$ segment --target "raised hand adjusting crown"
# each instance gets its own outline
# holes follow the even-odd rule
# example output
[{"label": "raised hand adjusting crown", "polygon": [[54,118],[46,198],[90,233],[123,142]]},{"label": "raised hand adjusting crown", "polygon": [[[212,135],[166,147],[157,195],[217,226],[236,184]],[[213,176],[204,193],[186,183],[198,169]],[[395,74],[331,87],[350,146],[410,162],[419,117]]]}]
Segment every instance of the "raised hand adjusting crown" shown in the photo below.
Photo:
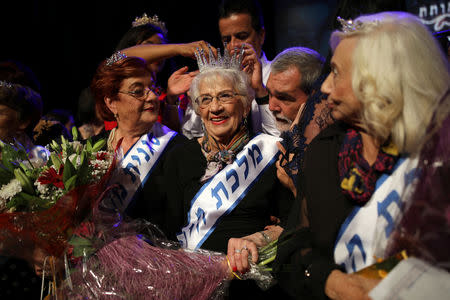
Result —
[{"label": "raised hand adjusting crown", "polygon": [[210,45],[208,45],[209,50],[208,53],[208,59],[206,56],[204,50],[199,48],[195,51],[195,55],[197,60],[198,67],[200,72],[213,68],[234,69],[241,70],[241,63],[243,58],[244,50],[244,45],[242,45],[240,51],[235,51],[233,55],[230,55],[229,51],[227,50],[226,43],[224,43],[224,52],[222,57],[220,52],[220,48],[217,49],[217,58],[215,57]]}]

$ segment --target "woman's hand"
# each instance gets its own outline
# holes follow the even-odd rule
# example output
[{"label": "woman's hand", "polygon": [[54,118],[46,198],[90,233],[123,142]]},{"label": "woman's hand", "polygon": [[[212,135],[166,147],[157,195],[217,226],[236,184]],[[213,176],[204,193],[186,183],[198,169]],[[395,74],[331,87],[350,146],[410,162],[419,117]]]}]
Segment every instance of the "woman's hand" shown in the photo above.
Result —
[{"label": "woman's hand", "polygon": [[178,44],[177,47],[178,51],[178,55],[180,55],[186,57],[195,58],[195,53],[198,49],[203,50],[207,58],[208,58],[209,49],[211,48],[215,57],[217,57],[217,49],[213,47],[208,43],[204,41],[195,41],[197,42],[193,42],[184,44]]},{"label": "woman's hand", "polygon": [[250,253],[253,263],[257,263],[259,255],[258,252],[258,247],[262,247],[275,240],[279,238],[279,237],[283,231],[283,228],[277,225],[268,225],[263,232],[257,232],[253,234],[240,238],[229,238],[228,244],[227,255],[230,261],[230,264],[234,271],[238,271],[244,274],[249,268],[248,256]]},{"label": "woman's hand", "polygon": [[262,76],[262,66],[261,62],[254,49],[250,44],[245,43],[243,46],[244,52],[242,61],[243,71],[249,75],[251,86],[255,91],[256,97],[260,98],[267,95],[267,91],[263,83]]},{"label": "woman's hand", "polygon": [[380,280],[366,278],[356,274],[347,274],[342,272],[338,270],[333,270],[328,277],[326,283],[325,288],[325,292],[328,297],[332,299],[341,300],[368,300],[372,299],[368,296],[369,291],[373,289],[379,282]]},{"label": "woman's hand", "polygon": [[[281,161],[283,160],[281,157],[283,157],[286,155],[286,151],[284,147],[282,146],[280,142],[277,142],[277,145],[281,153],[279,158],[276,163],[277,173],[277,177],[281,183],[293,193],[294,197],[296,197],[297,193],[296,187],[292,179],[286,172],[283,166],[281,166]],[[289,156],[284,158],[289,161],[293,158],[294,154],[290,153]],[[286,163],[288,162],[283,162]]]},{"label": "woman's hand", "polygon": [[186,66],[177,70],[169,77],[168,82],[168,86],[167,95],[169,104],[173,104],[176,102],[176,98],[180,95],[186,93],[189,89],[193,79],[198,73],[198,71],[188,72],[187,73],[188,67]]},{"label": "woman's hand", "polygon": [[249,268],[248,255],[251,254],[253,263],[256,263],[258,258],[258,253],[256,244],[252,241],[248,239],[244,238],[231,238],[228,242],[227,256],[228,256],[232,270],[234,271],[238,271],[241,273],[245,273]]}]

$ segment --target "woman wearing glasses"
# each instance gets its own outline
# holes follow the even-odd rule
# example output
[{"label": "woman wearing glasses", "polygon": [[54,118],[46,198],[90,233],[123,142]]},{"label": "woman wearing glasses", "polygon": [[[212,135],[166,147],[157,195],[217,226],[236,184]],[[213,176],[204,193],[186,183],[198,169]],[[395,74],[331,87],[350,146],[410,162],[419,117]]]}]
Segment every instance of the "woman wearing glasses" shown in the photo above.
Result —
[{"label": "woman wearing glasses", "polygon": [[167,223],[164,213],[165,209],[165,193],[162,188],[162,184],[164,177],[163,171],[166,155],[170,149],[184,142],[186,139],[158,122],[159,102],[158,98],[160,91],[155,87],[150,75],[151,71],[143,59],[135,57],[128,57],[118,52],[100,64],[91,84],[91,89],[95,98],[98,115],[105,121],[117,121],[117,127],[94,138],[94,141],[101,138],[107,139],[107,147],[110,152],[119,148],[124,155],[112,183],[117,183],[118,187],[103,201],[102,206],[124,212],[133,217],[142,217],[157,225],[164,231]]},{"label": "woman wearing glasses", "polygon": [[[246,119],[249,114],[254,93],[249,84],[247,75],[240,68],[239,63],[234,67],[220,65],[220,58],[217,66],[209,57],[207,66],[198,65],[200,72],[194,79],[190,88],[190,95],[194,109],[201,118],[204,129],[204,137],[191,139],[183,148],[176,149],[169,154],[168,163],[168,176],[171,180],[167,187],[168,198],[172,206],[173,219],[183,223],[174,224],[178,241],[186,248],[195,249],[199,248],[227,253],[227,243],[230,238],[247,236],[256,232],[252,237],[255,244],[260,245],[275,235],[274,231],[282,229],[278,226],[265,227],[272,224],[270,216],[275,216],[282,220],[288,212],[292,199],[290,192],[277,181],[275,162],[278,156],[277,138],[263,133],[253,137],[248,130]],[[230,298],[235,299],[233,290],[235,285],[253,285],[248,281],[238,281],[231,284]],[[262,292],[255,287],[252,291],[257,295]]]}]

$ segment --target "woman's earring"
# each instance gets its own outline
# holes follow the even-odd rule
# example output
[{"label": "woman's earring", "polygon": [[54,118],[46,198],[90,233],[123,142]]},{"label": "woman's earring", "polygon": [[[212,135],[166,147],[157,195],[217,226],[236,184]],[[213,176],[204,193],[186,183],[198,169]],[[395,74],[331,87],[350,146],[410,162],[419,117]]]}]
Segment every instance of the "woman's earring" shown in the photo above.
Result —
[{"label": "woman's earring", "polygon": [[114,113],[114,117],[117,121],[119,117],[117,113]]}]

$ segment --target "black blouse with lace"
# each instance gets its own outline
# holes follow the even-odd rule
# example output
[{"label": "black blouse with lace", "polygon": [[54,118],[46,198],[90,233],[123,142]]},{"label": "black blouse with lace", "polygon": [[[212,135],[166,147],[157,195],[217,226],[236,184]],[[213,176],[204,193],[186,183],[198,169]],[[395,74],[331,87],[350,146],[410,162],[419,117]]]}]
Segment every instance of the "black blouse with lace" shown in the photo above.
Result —
[{"label": "black blouse with lace", "polygon": [[298,177],[297,198],[292,208],[286,228],[279,240],[279,245],[274,268],[280,285],[295,299],[326,299],[324,288],[326,280],[332,270],[341,268],[334,263],[334,243],[341,225],[353,208],[352,202],[344,196],[340,187],[340,179],[338,169],[338,156],[347,128],[343,123],[337,122],[322,131],[309,145],[304,155],[303,167]]}]

